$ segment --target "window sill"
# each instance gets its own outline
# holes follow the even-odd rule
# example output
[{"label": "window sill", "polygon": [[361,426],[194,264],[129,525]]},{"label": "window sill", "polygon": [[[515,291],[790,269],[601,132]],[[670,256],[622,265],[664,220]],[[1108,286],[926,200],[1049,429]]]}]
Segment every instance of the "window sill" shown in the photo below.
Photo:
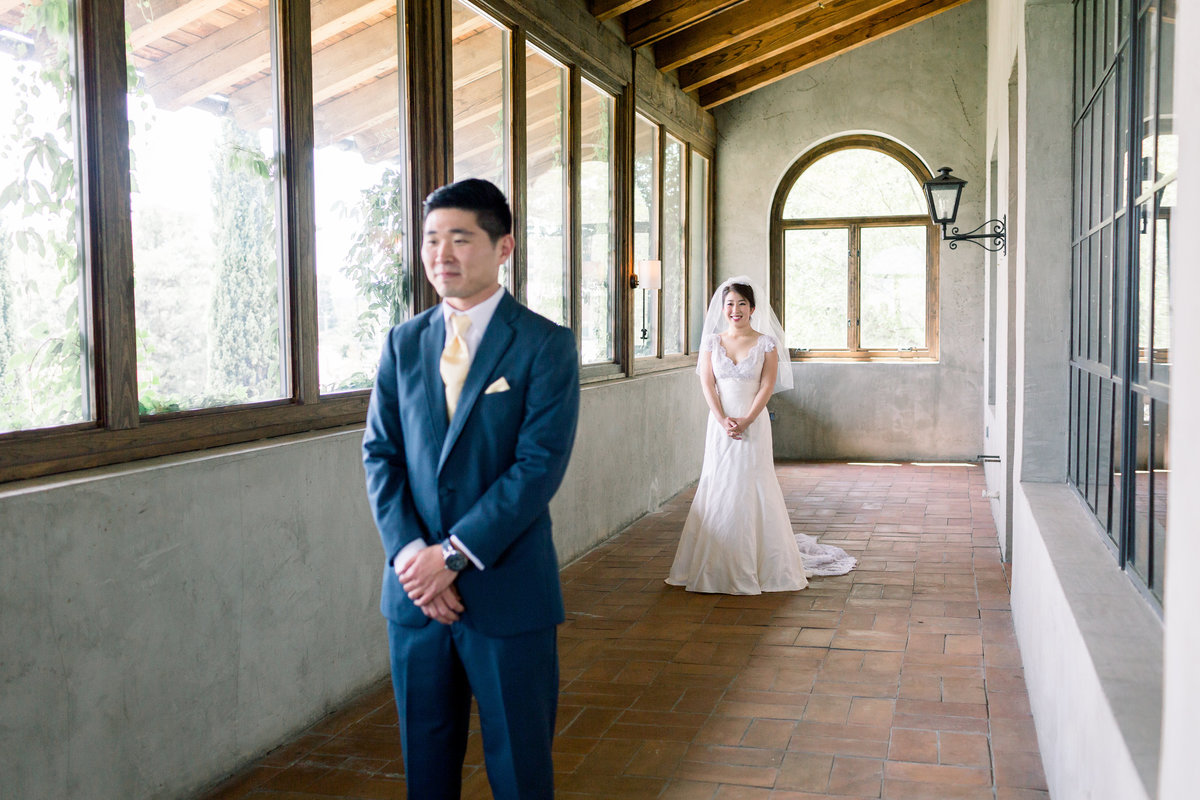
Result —
[{"label": "window sill", "polygon": [[[1155,797],[1161,731],[1163,656],[1163,622],[1119,567],[1106,545],[1106,535],[1077,494],[1069,485],[1021,482],[1020,489],[1055,576],[1117,729],[1147,796]],[[1022,574],[1020,541],[1014,542],[1014,612],[1018,611]],[[1031,680],[1046,686],[1057,676],[1028,674]],[[1054,657],[1060,666],[1070,654],[1058,651]],[[1027,615],[1043,614],[1044,608],[1027,608]],[[1034,631],[1039,623],[1027,617],[1025,623]],[[1072,637],[1055,636],[1060,646]],[[1060,709],[1059,716],[1072,710]]]}]

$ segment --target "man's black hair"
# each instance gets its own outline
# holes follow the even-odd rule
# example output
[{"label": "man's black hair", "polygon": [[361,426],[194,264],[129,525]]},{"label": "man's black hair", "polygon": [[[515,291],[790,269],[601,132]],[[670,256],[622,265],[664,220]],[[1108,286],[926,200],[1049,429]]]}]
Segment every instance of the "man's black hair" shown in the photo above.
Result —
[{"label": "man's black hair", "polygon": [[425,216],[437,209],[449,208],[475,212],[477,224],[488,234],[493,244],[503,236],[512,232],[512,214],[505,196],[495,185],[486,180],[471,178],[445,185],[431,193],[424,201],[423,208]]}]

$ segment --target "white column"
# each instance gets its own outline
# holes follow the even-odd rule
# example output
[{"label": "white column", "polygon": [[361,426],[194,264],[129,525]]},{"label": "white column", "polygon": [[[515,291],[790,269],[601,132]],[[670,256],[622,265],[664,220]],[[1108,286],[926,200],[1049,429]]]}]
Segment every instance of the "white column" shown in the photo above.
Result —
[{"label": "white column", "polygon": [[1200,523],[1200,395],[1200,247],[1200,48],[1185,44],[1200,39],[1200,5],[1192,0],[1181,0],[1174,4],[1178,10],[1175,41],[1186,46],[1176,46],[1174,112],[1179,141],[1178,203],[1171,226],[1172,357],[1169,447],[1171,452],[1165,593],[1163,728],[1159,791],[1159,800],[1187,800],[1197,797],[1196,749],[1200,739],[1196,726],[1200,723],[1200,597]]}]

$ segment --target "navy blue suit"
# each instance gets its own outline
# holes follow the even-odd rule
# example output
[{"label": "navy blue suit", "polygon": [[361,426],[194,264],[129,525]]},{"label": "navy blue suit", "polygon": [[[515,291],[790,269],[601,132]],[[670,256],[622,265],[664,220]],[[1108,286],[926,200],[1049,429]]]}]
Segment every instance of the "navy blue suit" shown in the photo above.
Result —
[{"label": "navy blue suit", "polygon": [[[497,799],[553,796],[549,746],[557,701],[556,626],[565,619],[548,504],[561,483],[573,444],[579,404],[578,361],[573,333],[531,312],[505,293],[486,329],[471,364],[453,420],[448,421],[439,363],[446,338],[440,305],[391,330],[385,345],[368,413],[363,445],[368,494],[385,554],[381,611],[387,619],[409,793],[420,798],[458,797],[471,693],[479,703],[489,781]],[[458,622],[447,626],[430,620],[407,596],[394,571],[393,558],[412,540],[436,543],[455,535],[485,568],[468,567],[455,581],[465,609]],[[508,389],[489,391],[503,377]]]}]

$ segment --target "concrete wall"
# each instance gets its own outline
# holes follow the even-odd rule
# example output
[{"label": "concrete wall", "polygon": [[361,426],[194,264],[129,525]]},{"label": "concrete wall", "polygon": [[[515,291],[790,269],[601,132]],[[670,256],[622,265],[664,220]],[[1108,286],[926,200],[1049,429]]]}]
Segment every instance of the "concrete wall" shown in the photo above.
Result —
[{"label": "concrete wall", "polygon": [[[114,798],[172,797],[196,791],[315,720],[387,672],[385,629],[377,607],[382,554],[365,499],[359,428],[145,462],[5,486],[0,497],[0,796],[18,798]],[[580,433],[565,483],[552,506],[561,559],[570,559],[672,496],[699,476],[705,408],[693,371],[686,370],[589,387],[583,390]]]},{"label": "concrete wall", "polygon": [[[1171,380],[1171,408],[1185,410],[1172,415],[1169,448],[1172,457],[1169,491],[1167,562],[1165,583],[1164,682],[1162,744],[1159,796],[1163,800],[1186,800],[1196,795],[1196,727],[1200,714],[1200,684],[1196,679],[1200,653],[1200,584],[1195,577],[1200,568],[1200,540],[1196,525],[1200,513],[1200,417],[1194,409],[1200,408],[1200,315],[1194,311],[1200,291],[1200,207],[1200,103],[1200,48],[1176,48],[1175,123],[1180,138],[1177,218],[1173,226],[1171,281],[1174,350]],[[1194,2],[1177,3],[1176,42],[1196,42],[1200,36],[1200,7]]]},{"label": "concrete wall", "polygon": [[[985,220],[984,101],[985,3],[975,0],[714,109],[717,121],[715,254],[719,278],[746,272],[768,286],[770,207],[783,174],[805,151],[825,140],[851,132],[872,132],[897,140],[921,158],[932,171],[945,164],[969,182],[958,217],[968,229]],[[940,361],[932,364],[793,363],[796,390],[774,400],[776,455],[789,458],[972,459],[982,450],[979,410],[983,401],[984,251],[969,244],[952,251],[943,243],[940,264]]]},{"label": "concrete wall", "polygon": [[1014,621],[1050,795],[1055,799],[1146,800],[1153,798],[1159,746],[1162,676],[1162,628],[1157,617],[1119,568],[1100,538],[1090,512],[1065,483],[1022,483],[1017,486],[1014,507],[1014,552],[1011,602]]}]

